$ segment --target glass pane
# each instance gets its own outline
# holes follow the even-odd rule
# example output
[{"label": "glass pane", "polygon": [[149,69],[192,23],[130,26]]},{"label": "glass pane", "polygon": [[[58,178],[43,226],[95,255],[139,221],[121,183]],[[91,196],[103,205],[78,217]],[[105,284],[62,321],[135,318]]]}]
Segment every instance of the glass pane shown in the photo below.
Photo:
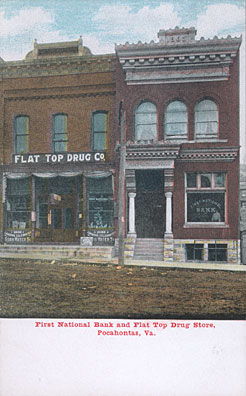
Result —
[{"label": "glass pane", "polygon": [[225,192],[217,193],[208,193],[204,192],[202,193],[189,192],[187,195],[187,222],[225,222]]},{"label": "glass pane", "polygon": [[62,133],[66,134],[67,130],[67,117],[66,115],[58,114],[60,115],[55,115],[53,118],[53,134]]},{"label": "glass pane", "polygon": [[94,136],[93,149],[98,151],[105,150],[106,148],[106,134],[105,132],[101,133],[97,133],[99,132],[95,133],[94,132]]},{"label": "glass pane", "polygon": [[187,113],[185,112],[167,112],[166,115],[165,120],[166,118],[166,123],[177,122],[187,122]]},{"label": "glass pane", "polygon": [[65,152],[67,149],[67,142],[63,141],[55,141],[53,144],[54,152],[58,153],[59,152]]},{"label": "glass pane", "polygon": [[73,227],[73,215],[72,208],[65,208],[64,211],[64,228],[67,229],[72,229]]},{"label": "glass pane", "polygon": [[187,135],[187,124],[183,123],[175,123],[171,124],[166,124],[166,135],[170,136],[171,135]]},{"label": "glass pane", "polygon": [[141,124],[156,124],[156,113],[140,113],[142,114],[137,114],[135,119],[136,121],[136,125]]},{"label": "glass pane", "polygon": [[15,152],[18,153],[27,153],[28,151],[28,135],[17,135],[16,138],[16,148]]},{"label": "glass pane", "polygon": [[197,174],[195,173],[187,173],[187,187],[192,188],[196,187],[197,185]]},{"label": "glass pane", "polygon": [[156,140],[157,132],[155,123],[154,125],[138,125],[136,129],[136,140]]},{"label": "glass pane", "polygon": [[136,115],[138,113],[143,113],[144,111],[144,113],[148,112],[146,113],[152,112],[156,112],[156,107],[153,103],[149,102],[145,102],[138,106],[138,107],[136,111]]},{"label": "glass pane", "polygon": [[52,214],[51,216],[52,220],[52,225],[54,229],[61,229],[62,225],[62,213],[60,208],[55,208],[51,210]]},{"label": "glass pane", "polygon": [[22,134],[20,135],[27,134],[28,134],[28,117],[24,116],[20,116],[15,119],[15,130],[17,135]]},{"label": "glass pane", "polygon": [[105,113],[97,113],[93,115],[93,131],[96,132],[106,132],[107,116],[107,114]]},{"label": "glass pane", "polygon": [[225,187],[225,173],[224,173],[218,172],[220,173],[215,173],[214,175],[214,179],[215,187]]},{"label": "glass pane", "polygon": [[211,187],[211,174],[202,174],[200,175],[201,179],[201,187]]},{"label": "glass pane", "polygon": [[186,114],[186,106],[183,102],[179,101],[173,101],[175,102],[171,102],[167,107],[167,112],[185,112]]},{"label": "glass pane", "polygon": [[90,194],[98,193],[104,193],[102,194],[108,193],[112,194],[113,193],[112,186],[112,177],[110,176],[111,177],[95,178],[88,178],[87,181],[87,187]]},{"label": "glass pane", "polygon": [[207,100],[203,100],[196,105],[196,111],[205,111],[209,110],[207,111],[213,110],[217,111],[217,105],[214,101],[206,99]]}]

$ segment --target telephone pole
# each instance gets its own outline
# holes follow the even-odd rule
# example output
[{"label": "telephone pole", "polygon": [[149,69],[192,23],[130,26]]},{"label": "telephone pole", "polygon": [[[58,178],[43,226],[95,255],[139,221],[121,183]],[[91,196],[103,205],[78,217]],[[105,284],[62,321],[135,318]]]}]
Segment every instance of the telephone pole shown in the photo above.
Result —
[{"label": "telephone pole", "polygon": [[125,133],[125,112],[123,109],[123,101],[121,101],[119,108],[119,114],[120,136],[120,155],[119,178],[118,201],[118,234],[119,242],[118,265],[124,265],[124,239],[125,217],[125,162],[126,156]]}]

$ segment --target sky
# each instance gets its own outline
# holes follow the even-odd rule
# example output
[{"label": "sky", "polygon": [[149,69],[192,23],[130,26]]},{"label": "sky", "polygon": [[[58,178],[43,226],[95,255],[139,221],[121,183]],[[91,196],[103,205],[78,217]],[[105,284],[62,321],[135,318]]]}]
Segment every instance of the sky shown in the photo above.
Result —
[{"label": "sky", "polygon": [[[139,41],[148,42],[152,40],[157,41],[157,32],[161,29],[167,29],[177,27],[188,27],[195,26],[197,30],[197,40],[201,37],[212,38],[216,35],[220,37],[232,36],[237,37],[242,34],[243,40],[241,47],[241,71],[240,78],[242,87],[240,96],[241,106],[240,120],[241,132],[241,146],[246,147],[245,115],[245,0],[0,0],[0,57],[6,61],[19,60],[24,58],[27,53],[33,49],[33,42],[35,38],[39,43],[75,40],[82,36],[84,45],[90,48],[93,54],[108,53],[113,53],[115,44],[122,44],[126,42],[135,43]],[[246,164],[246,150],[242,150],[241,158]]]}]

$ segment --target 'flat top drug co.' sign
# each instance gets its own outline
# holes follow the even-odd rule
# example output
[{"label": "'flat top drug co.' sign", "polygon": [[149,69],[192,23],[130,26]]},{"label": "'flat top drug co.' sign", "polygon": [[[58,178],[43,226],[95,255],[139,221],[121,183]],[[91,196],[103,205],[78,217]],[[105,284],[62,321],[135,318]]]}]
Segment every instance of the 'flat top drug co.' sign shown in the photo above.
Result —
[{"label": "'flat top drug co.' sign", "polygon": [[37,164],[41,163],[44,164],[71,163],[94,162],[101,162],[106,160],[105,153],[101,152],[96,152],[90,153],[92,152],[68,153],[57,153],[56,154],[52,153],[32,154],[13,154],[12,159],[13,164]]}]

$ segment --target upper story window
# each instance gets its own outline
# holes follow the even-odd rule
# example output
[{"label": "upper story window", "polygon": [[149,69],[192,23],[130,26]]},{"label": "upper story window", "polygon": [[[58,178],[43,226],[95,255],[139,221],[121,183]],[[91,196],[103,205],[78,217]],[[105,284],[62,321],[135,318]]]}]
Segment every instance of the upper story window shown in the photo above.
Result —
[{"label": "upper story window", "polygon": [[205,99],[196,104],[195,109],[195,135],[196,139],[216,139],[218,136],[218,110],[217,105],[213,100]]},{"label": "upper story window", "polygon": [[183,102],[179,101],[174,101],[170,103],[169,103],[166,109],[165,114],[165,135],[167,139],[186,139],[187,137],[187,108],[186,106]]},{"label": "upper story window", "polygon": [[135,112],[135,140],[154,140],[154,142],[157,138],[157,114],[156,107],[153,103],[149,102],[142,102],[137,108]]},{"label": "upper story window", "polygon": [[67,149],[67,115],[63,114],[55,114],[54,116],[53,114],[52,127],[52,149],[54,153],[59,152],[65,152]]},{"label": "upper story window", "polygon": [[95,151],[102,151],[106,149],[106,142],[107,122],[107,113],[102,111],[103,112],[97,112],[93,113],[92,120],[92,149]]},{"label": "upper story window", "polygon": [[29,131],[29,116],[20,115],[15,118],[14,129],[14,142],[15,148],[14,146],[15,152],[16,154],[27,153],[28,151]]}]

